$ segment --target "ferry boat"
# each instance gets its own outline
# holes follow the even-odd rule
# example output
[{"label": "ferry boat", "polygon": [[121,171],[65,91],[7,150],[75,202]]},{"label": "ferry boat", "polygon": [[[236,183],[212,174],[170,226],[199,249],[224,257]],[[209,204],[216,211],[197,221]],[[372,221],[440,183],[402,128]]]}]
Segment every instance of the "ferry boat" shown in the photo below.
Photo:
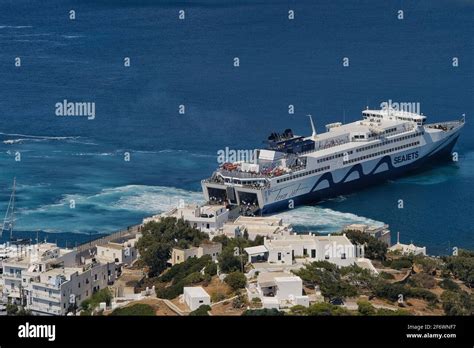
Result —
[{"label": "ferry boat", "polygon": [[293,208],[299,205],[312,204],[328,198],[350,193],[363,187],[398,177],[417,169],[423,168],[428,163],[450,158],[452,150],[465,123],[464,115],[460,120],[427,124],[425,115],[388,108],[380,110],[362,110],[362,120],[345,124],[338,122],[326,125],[326,133],[317,134],[311,116],[312,135],[307,137],[295,135],[289,128],[281,134],[273,133],[268,138],[266,148],[258,150],[251,161],[240,161],[222,164],[209,178],[201,181],[204,197],[210,203],[226,203],[230,205],[240,206],[241,213],[252,215],[261,215]]}]

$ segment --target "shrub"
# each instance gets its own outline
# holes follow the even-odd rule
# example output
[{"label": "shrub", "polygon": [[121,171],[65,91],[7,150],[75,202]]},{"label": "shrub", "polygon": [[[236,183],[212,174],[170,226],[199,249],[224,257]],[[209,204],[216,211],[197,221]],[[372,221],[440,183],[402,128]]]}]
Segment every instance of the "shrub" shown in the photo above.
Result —
[{"label": "shrub", "polygon": [[395,279],[394,275],[390,273],[385,272],[381,272],[379,275],[381,278],[391,280],[391,279]]},{"label": "shrub", "polygon": [[421,288],[410,288],[408,296],[410,296],[416,298],[420,298],[425,300],[431,303],[436,303],[438,300],[437,296],[433,293],[428,290]]},{"label": "shrub", "polygon": [[390,267],[399,270],[405,268],[411,268],[412,266],[412,261],[409,259],[405,258],[401,258],[399,259],[393,260],[390,265]]},{"label": "shrub", "polygon": [[298,315],[300,316],[307,315],[307,308],[301,305],[297,305],[290,308],[290,313],[293,315]]},{"label": "shrub", "polygon": [[458,256],[452,256],[445,258],[446,264],[446,269],[448,270],[458,278],[465,282],[468,287],[474,287],[474,258],[471,252],[459,250]]},{"label": "shrub", "polygon": [[111,313],[111,315],[116,316],[154,316],[155,312],[153,308],[149,305],[145,304],[134,304],[134,305],[116,309]]},{"label": "shrub", "polygon": [[245,276],[242,272],[234,272],[227,275],[224,281],[231,287],[234,291],[245,287],[247,280]]},{"label": "shrub", "polygon": [[96,292],[89,298],[81,302],[81,307],[83,310],[87,310],[91,311],[98,306],[101,302],[105,302],[107,306],[109,306],[113,297],[112,294],[108,288],[104,288]]},{"label": "shrub", "polygon": [[347,309],[340,306],[334,305],[330,303],[324,302],[320,302],[322,303],[317,303],[312,305],[308,307],[306,313],[311,316],[343,316],[352,314],[347,310]]},{"label": "shrub", "polygon": [[376,310],[371,303],[367,301],[362,300],[357,302],[358,306],[358,313],[365,316],[374,315],[376,312]]},{"label": "shrub", "polygon": [[247,302],[244,296],[240,294],[232,301],[232,307],[236,309],[240,309],[240,308],[244,307]]},{"label": "shrub", "polygon": [[411,276],[410,281],[416,286],[424,288],[433,288],[436,284],[434,277],[429,275],[425,273],[418,273]]},{"label": "shrub", "polygon": [[446,290],[455,291],[461,290],[460,289],[459,285],[452,280],[448,278],[445,278],[439,283],[440,287]]},{"label": "shrub", "polygon": [[199,308],[189,313],[189,316],[206,316],[210,315],[208,313],[211,309],[212,308],[208,305],[201,305]]},{"label": "shrub", "polygon": [[218,302],[224,300],[226,297],[224,293],[220,292],[216,292],[211,295],[211,301],[214,302]]},{"label": "shrub", "polygon": [[407,316],[412,314],[408,311],[400,309],[394,310],[392,310],[384,308],[381,308],[377,310],[376,315],[379,316]]},{"label": "shrub", "polygon": [[446,290],[441,294],[442,306],[444,311],[446,315],[454,316],[467,315],[474,316],[474,295],[470,295],[464,291],[454,291]]},{"label": "shrub", "polygon": [[403,295],[405,297],[407,296],[409,292],[404,285],[395,283],[395,284],[380,283],[375,287],[374,292],[375,296],[393,301],[394,301],[398,300],[399,296],[399,295]]},{"label": "shrub", "polygon": [[254,309],[246,310],[243,314],[243,316],[283,316],[285,312],[281,312],[274,308],[270,309]]}]

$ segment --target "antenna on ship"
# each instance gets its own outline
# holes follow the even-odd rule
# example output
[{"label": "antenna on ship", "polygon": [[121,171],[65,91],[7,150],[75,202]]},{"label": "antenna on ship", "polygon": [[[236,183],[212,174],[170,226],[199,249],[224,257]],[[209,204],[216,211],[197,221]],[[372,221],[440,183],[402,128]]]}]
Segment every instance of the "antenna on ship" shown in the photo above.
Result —
[{"label": "antenna on ship", "polygon": [[13,187],[12,191],[7,208],[5,216],[3,222],[2,228],[0,232],[0,237],[1,237],[4,231],[8,231],[9,229],[10,235],[10,241],[12,240],[12,236],[14,221],[14,212],[15,198],[16,182],[16,178],[15,176],[13,183]]},{"label": "antenna on ship", "polygon": [[312,115],[308,114],[307,116],[311,119],[310,120],[312,131],[312,136],[313,138],[316,137],[317,134],[316,133],[315,127],[312,119]]}]

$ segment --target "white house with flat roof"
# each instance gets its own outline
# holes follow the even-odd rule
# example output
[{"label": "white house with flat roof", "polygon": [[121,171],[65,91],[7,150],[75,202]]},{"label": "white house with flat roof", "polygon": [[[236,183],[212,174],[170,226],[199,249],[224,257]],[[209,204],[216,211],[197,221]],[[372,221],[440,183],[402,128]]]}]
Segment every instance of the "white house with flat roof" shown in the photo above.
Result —
[{"label": "white house with flat roof", "polygon": [[262,307],[270,309],[273,308],[277,309],[288,308],[296,305],[309,306],[309,297],[303,294],[303,284],[301,278],[290,273],[284,272],[261,272],[257,278],[257,283],[249,283],[246,288],[250,302],[253,298],[259,298],[262,302]]},{"label": "white house with flat roof", "polygon": [[188,307],[193,311],[197,309],[203,305],[209,305],[210,307],[211,302],[209,294],[201,287],[184,287],[183,292],[183,298]]},{"label": "white house with flat roof", "polygon": [[320,261],[325,260],[336,264],[339,266],[348,266],[354,263],[357,258],[356,248],[345,235],[341,235],[333,236],[329,235],[325,236],[317,236],[310,234],[293,234],[291,235],[276,236],[272,239],[265,239],[263,246],[247,248],[244,250],[248,253],[250,263],[261,261],[275,264],[290,265],[294,263],[296,259],[305,259],[308,261]]},{"label": "white house with flat roof", "polygon": [[276,236],[272,239],[265,238],[263,245],[243,249],[248,255],[248,262],[253,264],[256,269],[274,268],[280,266],[287,270],[307,262],[322,261],[327,261],[342,267],[356,264],[364,268],[370,269],[372,272],[377,273],[370,260],[363,257],[360,247],[353,245],[349,239],[345,235],[336,235],[318,236],[311,234],[294,234],[290,235]]},{"label": "white house with flat roof", "polygon": [[249,240],[254,240],[258,235],[265,237],[271,238],[276,235],[286,235],[290,234],[292,230],[292,226],[283,222],[281,218],[271,216],[261,217],[256,217],[240,216],[233,221],[226,222],[223,227],[223,234],[230,238],[242,237],[246,231]]},{"label": "white house with flat roof", "polygon": [[118,264],[130,265],[136,260],[138,256],[138,252],[135,245],[141,235],[140,234],[131,238],[121,238],[111,241],[106,244],[96,246],[97,250],[97,258],[104,262],[114,262]]},{"label": "white house with flat roof", "polygon": [[227,209],[225,205],[211,205],[185,205],[174,208],[169,211],[162,214],[146,218],[143,221],[144,224],[151,221],[158,221],[163,217],[174,217],[178,219],[182,218],[186,221],[193,227],[212,236],[217,235],[219,230],[223,227],[224,223],[228,221],[229,215],[229,209]]}]

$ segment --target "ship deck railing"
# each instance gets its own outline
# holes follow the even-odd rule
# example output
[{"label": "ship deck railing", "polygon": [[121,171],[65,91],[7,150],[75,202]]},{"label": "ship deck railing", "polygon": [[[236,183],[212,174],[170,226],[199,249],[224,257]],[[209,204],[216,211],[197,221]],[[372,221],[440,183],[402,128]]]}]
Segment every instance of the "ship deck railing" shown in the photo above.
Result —
[{"label": "ship deck railing", "polygon": [[385,134],[375,136],[370,138],[371,139],[349,140],[349,139],[333,143],[325,144],[324,146],[320,146],[316,149],[306,151],[297,153],[299,156],[308,154],[342,145],[352,142],[364,142],[376,140],[385,138],[388,136],[392,136],[401,134],[406,132],[411,131],[416,127],[412,125],[411,125],[406,127],[406,128],[396,132],[387,135]]}]

